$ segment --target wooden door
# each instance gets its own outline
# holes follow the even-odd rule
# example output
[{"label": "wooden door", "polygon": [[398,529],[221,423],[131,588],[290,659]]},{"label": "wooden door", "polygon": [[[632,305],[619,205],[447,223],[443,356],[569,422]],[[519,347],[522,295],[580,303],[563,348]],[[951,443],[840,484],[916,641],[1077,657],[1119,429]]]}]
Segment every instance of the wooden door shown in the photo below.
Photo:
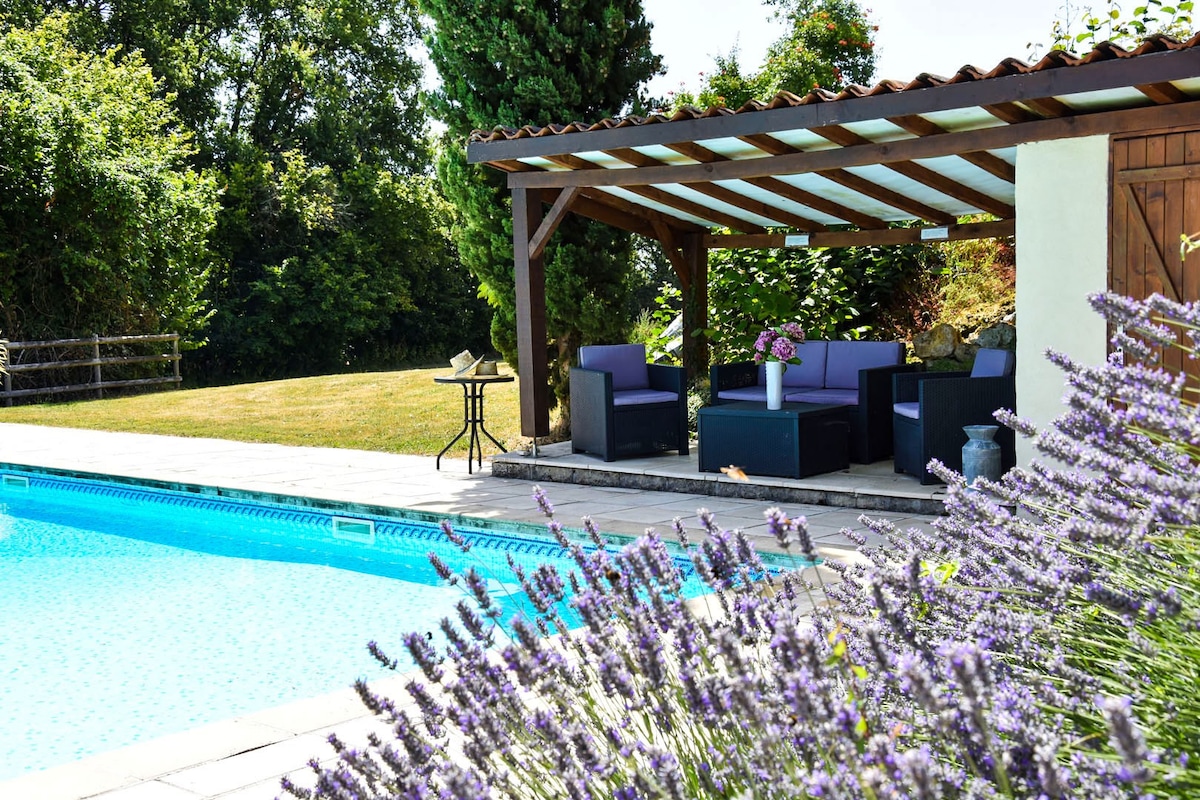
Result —
[{"label": "wooden door", "polygon": [[[1200,234],[1200,128],[1141,134],[1113,139],[1111,152],[1112,174],[1112,217],[1110,245],[1109,287],[1112,291],[1141,300],[1156,292],[1170,299],[1186,302],[1200,300],[1200,250],[1181,258],[1181,236]],[[1171,347],[1163,356],[1164,365],[1175,370],[1186,369],[1193,376],[1200,374],[1197,363],[1185,359],[1179,350]]]}]

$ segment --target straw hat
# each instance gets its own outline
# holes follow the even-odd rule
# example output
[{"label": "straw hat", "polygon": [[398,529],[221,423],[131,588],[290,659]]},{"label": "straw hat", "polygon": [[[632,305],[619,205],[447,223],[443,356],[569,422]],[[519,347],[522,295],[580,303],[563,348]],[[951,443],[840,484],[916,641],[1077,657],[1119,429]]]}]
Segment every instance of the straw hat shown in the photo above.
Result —
[{"label": "straw hat", "polygon": [[455,369],[454,377],[459,377],[469,374],[482,361],[483,357],[476,358],[471,354],[469,350],[465,350],[450,359],[451,366]]},{"label": "straw hat", "polygon": [[475,371],[476,376],[494,376],[498,375],[498,367],[496,361],[481,361]]}]

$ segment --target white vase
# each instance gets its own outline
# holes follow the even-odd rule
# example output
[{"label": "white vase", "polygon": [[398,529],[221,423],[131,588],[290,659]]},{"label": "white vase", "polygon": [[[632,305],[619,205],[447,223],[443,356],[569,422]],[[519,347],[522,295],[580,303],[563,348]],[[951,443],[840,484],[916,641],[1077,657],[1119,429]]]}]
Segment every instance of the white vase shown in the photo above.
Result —
[{"label": "white vase", "polygon": [[766,361],[765,367],[767,394],[767,410],[780,410],[783,402],[782,375],[786,365],[782,362],[776,361]]}]

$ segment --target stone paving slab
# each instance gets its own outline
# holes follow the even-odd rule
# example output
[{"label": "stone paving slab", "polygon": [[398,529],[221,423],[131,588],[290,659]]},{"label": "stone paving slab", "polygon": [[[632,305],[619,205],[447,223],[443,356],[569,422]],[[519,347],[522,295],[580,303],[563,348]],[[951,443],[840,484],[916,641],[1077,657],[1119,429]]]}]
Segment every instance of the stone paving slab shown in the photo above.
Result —
[{"label": "stone paving slab", "polygon": [[[293,496],[304,502],[346,503],[354,507],[420,510],[480,520],[495,519],[545,524],[531,497],[533,479],[493,476],[489,465],[469,476],[463,459],[443,458],[441,471],[434,470],[434,458],[370,452],[104,432],[0,423],[0,465],[107,476],[120,481],[158,486],[191,485],[250,495]],[[308,758],[333,759],[325,738],[332,730],[349,743],[365,743],[366,732],[379,727],[349,689],[146,742],[0,783],[0,798],[41,800],[268,800],[279,795],[279,778],[286,774],[309,786]],[[853,548],[838,532],[843,525],[865,533],[860,508],[820,506],[787,498],[772,500],[772,485],[760,484],[757,497],[670,492],[671,475],[656,474],[664,459],[639,459],[628,467],[653,485],[616,486],[566,482],[543,484],[562,524],[577,528],[582,515],[590,515],[604,532],[636,536],[652,525],[668,535],[673,517],[684,517],[690,531],[698,529],[695,510],[709,507],[722,527],[741,527],[763,551],[778,550],[766,529],[763,510],[778,504],[788,513],[808,515],[813,538],[828,557],[853,558]],[[832,486],[852,498],[902,489],[923,502],[936,499],[937,490],[896,481],[889,468],[852,475],[835,475],[810,485],[818,495]],[[898,528],[930,524],[929,515],[895,513]],[[685,475],[692,458],[667,457],[677,475]],[[402,677],[381,691],[400,702]],[[577,468],[594,476],[610,465],[584,463]],[[704,481],[731,483],[725,476],[708,475]]]}]

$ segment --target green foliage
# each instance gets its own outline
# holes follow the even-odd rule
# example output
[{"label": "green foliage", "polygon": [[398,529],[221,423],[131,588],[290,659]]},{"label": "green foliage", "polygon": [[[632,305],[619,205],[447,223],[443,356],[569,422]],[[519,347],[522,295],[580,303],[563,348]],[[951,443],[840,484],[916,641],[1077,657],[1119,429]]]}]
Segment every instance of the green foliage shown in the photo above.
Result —
[{"label": "green foliage", "polygon": [[863,10],[856,0],[766,0],[770,4],[778,6],[777,17],[790,24],[790,32],[769,48],[763,72],[767,77],[768,88],[802,94],[817,86],[836,91],[851,83],[868,84],[874,75],[877,56],[874,50],[873,34],[877,27],[869,23]]},{"label": "green foliage", "polygon": [[[793,320],[803,326],[809,338],[861,338],[872,330],[895,292],[916,276],[922,274],[936,257],[930,248],[917,245],[821,249],[721,250],[710,253],[709,276],[709,330],[713,363],[747,360],[752,356],[755,339],[764,328]],[[678,289],[664,285],[656,319],[664,325],[677,313],[681,300]]]},{"label": "green foliage", "polygon": [[687,105],[703,107],[722,106],[737,108],[750,100],[767,100],[782,90],[802,96],[817,87],[837,91],[852,83],[868,84],[874,75],[877,56],[874,49],[873,34],[877,27],[871,24],[856,0],[763,0],[766,4],[776,6],[775,16],[788,30],[769,48],[764,65],[757,72],[745,72],[739,62],[736,47],[729,54],[716,56],[714,70],[707,74],[699,91],[695,94],[685,91],[676,94],[668,105],[677,108]]},{"label": "green foliage", "polygon": [[[204,299],[214,311],[206,349],[193,363],[205,370],[207,380],[297,374],[407,360],[442,359],[464,346],[479,346],[487,310],[448,243],[452,212],[425,177],[431,162],[418,96],[421,67],[411,53],[421,34],[414,0],[149,0],[143,3],[87,6],[70,18],[69,34],[80,50],[97,53],[119,45],[115,58],[130,64],[147,63],[162,80],[153,89],[157,104],[173,102],[178,119],[198,132],[192,162],[209,170],[223,188],[216,228],[209,243],[196,234],[176,237],[203,252],[207,243],[216,260]],[[33,25],[42,13],[40,5],[14,6],[12,20]]]},{"label": "green foliage", "polygon": [[[473,129],[597,119],[618,114],[634,100],[639,86],[659,70],[661,61],[649,49],[650,24],[644,18],[640,0],[586,0],[579,2],[501,0],[484,6],[470,0],[422,0],[422,10],[435,22],[429,41],[430,56],[441,77],[443,87],[429,98],[434,114],[447,125],[447,142],[438,161],[438,174],[448,196],[463,215],[455,236],[463,261],[482,284],[480,290],[494,310],[491,341],[517,368],[511,210],[503,177],[486,168],[467,165],[461,145]],[[551,383],[558,397],[565,397],[567,368],[578,346],[584,342],[621,340],[628,328],[627,300],[632,280],[630,235],[609,227],[569,216],[559,228],[545,252],[548,333],[547,358],[552,362]]]},{"label": "green foliage", "polygon": [[697,94],[684,90],[673,94],[670,103],[660,101],[659,105],[672,107],[677,109],[686,106],[708,108],[721,106],[737,109],[752,100],[769,98],[775,94],[770,88],[765,70],[754,73],[745,73],[739,60],[739,51],[735,47],[728,55],[720,54],[716,56],[713,70],[703,75],[703,83]]},{"label": "green foliage", "polygon": [[1194,35],[1193,1],[1186,0],[1173,4],[1165,4],[1160,0],[1147,0],[1127,12],[1114,0],[1105,0],[1098,9],[1090,5],[1080,7],[1068,2],[1064,4],[1061,16],[1054,21],[1052,30],[1053,48],[1075,53],[1092,49],[1101,42],[1108,41],[1124,46],[1133,46],[1151,34],[1164,33],[1185,41]]},{"label": "green foliage", "polygon": [[[162,81],[162,96],[171,97],[180,119],[197,133],[201,163],[219,162],[245,140],[276,152],[299,148],[312,161],[345,170],[361,160],[408,170],[420,169],[429,162],[423,139],[423,113],[416,99],[422,68],[408,51],[420,40],[414,0],[146,0],[136,3],[79,4],[65,0],[47,0],[45,7],[79,11],[72,18],[72,36],[82,50],[97,52],[119,46],[127,56],[142,58]],[[37,21],[41,4],[30,5],[13,20],[26,26]]]},{"label": "green foliage", "polygon": [[100,333],[194,332],[206,318],[201,294],[210,269],[207,244],[217,208],[215,183],[187,166],[193,147],[145,64],[134,54],[80,52],[69,43],[70,17],[52,14],[31,30],[5,27],[0,36],[0,320],[10,336],[21,339],[60,338]]},{"label": "green foliage", "polygon": [[934,245],[945,255],[945,269],[939,280],[938,316],[936,321],[949,324],[966,333],[1000,320],[1015,311],[1015,254],[1011,242],[992,239],[980,239]]},{"label": "green foliage", "polygon": [[230,269],[214,287],[215,312],[211,327],[212,351],[201,355],[208,375],[271,376],[300,375],[405,362],[443,360],[449,347],[480,347],[485,323],[482,305],[465,301],[473,294],[448,238],[453,214],[430,179],[400,176],[363,164],[333,180],[328,167],[311,167],[301,154],[291,150],[275,160],[264,154],[253,165],[243,156],[231,171],[220,237]]}]

